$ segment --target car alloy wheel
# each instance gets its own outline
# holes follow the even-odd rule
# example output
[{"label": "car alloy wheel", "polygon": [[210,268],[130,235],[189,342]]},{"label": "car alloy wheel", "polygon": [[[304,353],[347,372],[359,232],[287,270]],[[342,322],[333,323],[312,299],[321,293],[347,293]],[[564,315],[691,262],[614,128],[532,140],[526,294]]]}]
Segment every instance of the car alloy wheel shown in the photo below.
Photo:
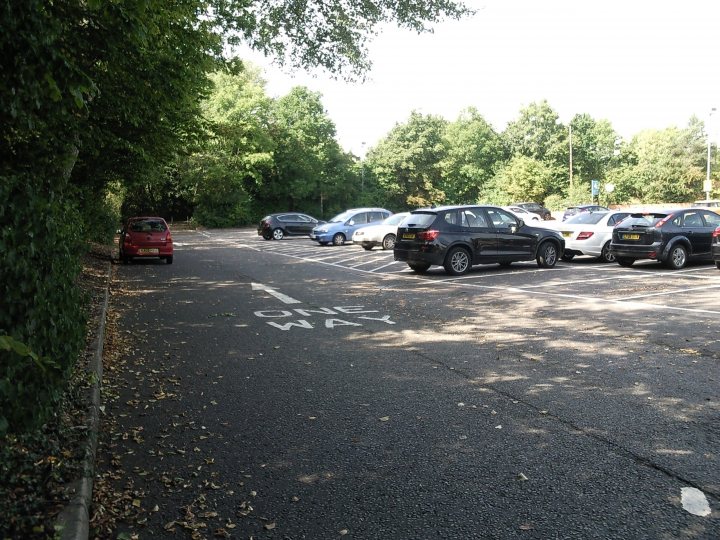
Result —
[{"label": "car alloy wheel", "polygon": [[338,233],[333,236],[333,237],[332,241],[333,245],[338,246],[343,245],[345,241],[345,237],[342,233]]},{"label": "car alloy wheel", "polygon": [[463,275],[469,271],[471,264],[469,252],[463,248],[452,248],[448,254],[444,266],[447,272],[452,275]]},{"label": "car alloy wheel", "polygon": [[615,261],[615,256],[610,250],[610,241],[608,240],[604,245],[601,251],[600,259],[604,262],[611,263]]},{"label": "car alloy wheel", "polygon": [[686,265],[687,261],[687,252],[685,248],[681,245],[677,245],[672,248],[670,252],[669,256],[667,260],[667,265],[669,268],[677,270],[682,268]]},{"label": "car alloy wheel", "polygon": [[275,230],[274,228],[272,235],[273,235],[273,239],[278,240],[282,240],[284,237],[284,233],[282,229],[280,228],[276,228]]},{"label": "car alloy wheel", "polygon": [[556,263],[558,258],[558,254],[557,249],[554,243],[549,241],[545,241],[540,247],[538,251],[537,262],[538,266],[545,268],[550,268],[554,267]]},{"label": "car alloy wheel", "polygon": [[394,248],[396,237],[394,234],[389,234],[384,237],[384,238],[382,242],[382,246],[384,250],[390,250]]}]

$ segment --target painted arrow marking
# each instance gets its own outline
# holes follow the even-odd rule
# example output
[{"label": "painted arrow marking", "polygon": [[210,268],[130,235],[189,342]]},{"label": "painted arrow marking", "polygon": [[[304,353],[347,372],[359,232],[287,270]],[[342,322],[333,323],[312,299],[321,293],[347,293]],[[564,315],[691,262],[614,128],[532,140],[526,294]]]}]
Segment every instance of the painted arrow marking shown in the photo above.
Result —
[{"label": "painted arrow marking", "polygon": [[253,291],[259,290],[267,292],[267,293],[286,304],[297,304],[302,302],[279,292],[274,289],[263,284],[257,283],[251,283]]}]

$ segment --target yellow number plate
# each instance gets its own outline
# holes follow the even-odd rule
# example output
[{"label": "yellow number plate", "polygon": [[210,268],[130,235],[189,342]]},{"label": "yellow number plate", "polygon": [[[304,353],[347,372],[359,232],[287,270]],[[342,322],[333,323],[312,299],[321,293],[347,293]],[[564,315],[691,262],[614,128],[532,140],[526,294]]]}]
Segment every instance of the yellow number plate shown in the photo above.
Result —
[{"label": "yellow number plate", "polygon": [[625,240],[638,240],[640,239],[640,235],[638,234],[623,234],[622,237]]},{"label": "yellow number plate", "polygon": [[415,234],[413,233],[404,233],[402,236],[403,239],[413,239],[415,238]]}]

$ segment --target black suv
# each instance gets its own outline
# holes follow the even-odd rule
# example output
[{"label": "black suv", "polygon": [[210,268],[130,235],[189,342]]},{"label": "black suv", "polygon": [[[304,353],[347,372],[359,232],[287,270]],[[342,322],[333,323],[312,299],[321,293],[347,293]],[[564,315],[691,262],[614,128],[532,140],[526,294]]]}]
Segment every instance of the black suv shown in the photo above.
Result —
[{"label": "black suv", "polygon": [[536,260],[540,267],[551,268],[563,254],[565,242],[560,233],[554,230],[526,225],[523,220],[500,208],[491,206],[463,205],[414,210],[399,226],[394,250],[394,260],[405,261],[414,272],[423,273],[432,265],[442,265],[450,275],[461,275],[467,273],[472,265],[496,263],[507,266],[516,261]]},{"label": "black suv", "polygon": [[552,216],[550,210],[536,202],[522,202],[518,203],[515,203],[511,206],[518,206],[529,212],[537,214],[541,216],[543,220],[551,220]]},{"label": "black suv", "polygon": [[619,265],[629,267],[638,259],[650,259],[659,261],[672,269],[682,269],[690,259],[712,261],[711,248],[713,231],[720,225],[720,215],[709,210],[694,208],[679,210],[633,213],[614,228],[610,250]]}]

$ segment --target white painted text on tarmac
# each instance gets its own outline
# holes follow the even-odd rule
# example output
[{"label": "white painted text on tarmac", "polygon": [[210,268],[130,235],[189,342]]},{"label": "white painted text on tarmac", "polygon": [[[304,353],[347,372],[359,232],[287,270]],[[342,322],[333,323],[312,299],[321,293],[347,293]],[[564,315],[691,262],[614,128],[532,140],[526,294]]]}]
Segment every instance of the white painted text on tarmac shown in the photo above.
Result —
[{"label": "white painted text on tarmac", "polygon": [[[290,310],[263,310],[253,312],[256,317],[267,319],[280,319],[265,322],[269,325],[284,331],[288,331],[295,328],[300,329],[313,329],[319,327],[331,329],[339,327],[360,327],[369,321],[376,321],[391,325],[397,324],[388,315],[380,316],[371,316],[367,314],[380,313],[376,310],[368,310],[361,306],[337,306],[330,308],[319,307],[314,309],[298,308]],[[307,320],[318,315],[323,316],[320,321],[314,320]],[[306,318],[294,319],[299,316]]]}]

